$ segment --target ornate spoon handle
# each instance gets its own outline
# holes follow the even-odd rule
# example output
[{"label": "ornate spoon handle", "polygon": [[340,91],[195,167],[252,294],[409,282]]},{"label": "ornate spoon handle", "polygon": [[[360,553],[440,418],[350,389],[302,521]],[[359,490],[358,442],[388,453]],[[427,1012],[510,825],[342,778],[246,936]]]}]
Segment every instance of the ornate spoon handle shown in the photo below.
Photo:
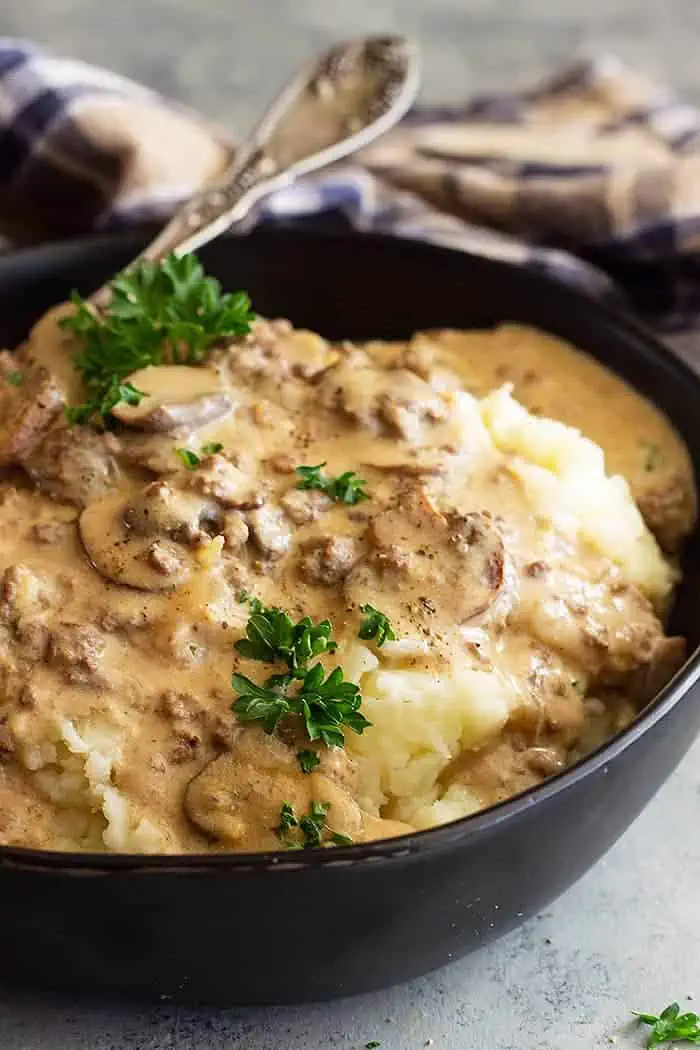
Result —
[{"label": "ornate spoon handle", "polygon": [[[190,198],[138,258],[157,261],[174,252],[179,255],[196,250],[242,219],[257,200],[275,188],[292,182],[295,178],[328,165],[368,145],[403,116],[415,98],[419,82],[420,61],[416,47],[402,37],[361,38],[334,47],[301,70],[272,104],[249,139],[238,150],[234,162],[222,180]],[[107,293],[103,287],[92,298],[97,305],[104,305]]]}]

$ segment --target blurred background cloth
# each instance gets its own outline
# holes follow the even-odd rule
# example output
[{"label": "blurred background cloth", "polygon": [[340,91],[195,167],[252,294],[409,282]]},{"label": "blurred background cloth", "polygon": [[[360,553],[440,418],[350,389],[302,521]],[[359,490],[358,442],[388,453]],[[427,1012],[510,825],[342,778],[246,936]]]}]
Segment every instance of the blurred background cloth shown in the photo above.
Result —
[{"label": "blurred background cloth", "polygon": [[[611,55],[580,59],[529,91],[476,98],[461,106],[414,109],[398,128],[352,160],[268,196],[246,222],[243,232],[260,220],[340,212],[354,228],[424,239],[538,268],[601,296],[617,282],[639,311],[660,328],[679,330],[700,322],[700,116],[673,94],[626,69]],[[77,61],[56,57],[24,41],[0,39],[0,229],[15,245],[164,220],[184,197],[223,176],[236,153],[229,131],[131,81]]]}]

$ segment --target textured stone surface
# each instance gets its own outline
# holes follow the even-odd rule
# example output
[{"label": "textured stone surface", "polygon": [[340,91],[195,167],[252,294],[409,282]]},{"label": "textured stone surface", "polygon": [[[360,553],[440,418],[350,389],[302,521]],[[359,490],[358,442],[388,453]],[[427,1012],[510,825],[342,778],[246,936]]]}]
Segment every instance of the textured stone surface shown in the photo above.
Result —
[{"label": "textured stone surface", "polygon": [[[620,1048],[642,1047],[641,1033],[628,1026],[631,1009],[655,1010],[674,998],[700,997],[700,944],[697,907],[700,902],[700,748],[698,744],[675,776],[606,859],[540,917],[493,946],[424,980],[378,995],[304,1009],[209,1011],[119,1008],[0,988],[0,1044],[4,1050],[361,1050],[369,1040],[381,1040],[381,1050],[467,1050],[590,1050],[615,1044]],[[341,35],[398,30],[421,36],[426,56],[424,97],[431,101],[455,100],[475,91],[527,83],[581,46],[605,46],[646,71],[666,79],[700,103],[700,64],[697,60],[700,7],[694,0],[509,0],[202,0],[6,0],[0,7],[0,32],[33,37],[58,49],[130,74],[197,107],[242,132],[269,95],[306,55]]]},{"label": "textured stone surface", "polygon": [[114,0],[6,0],[0,6],[0,32],[33,37],[61,51],[113,67],[196,106],[242,131],[263,101],[306,56],[341,36],[395,30],[420,37],[425,55],[425,97],[431,101],[453,100],[477,91],[528,83],[580,47],[606,47],[651,73],[666,78],[700,101],[700,65],[697,60],[697,42],[700,35],[700,5],[694,0],[504,0]]}]

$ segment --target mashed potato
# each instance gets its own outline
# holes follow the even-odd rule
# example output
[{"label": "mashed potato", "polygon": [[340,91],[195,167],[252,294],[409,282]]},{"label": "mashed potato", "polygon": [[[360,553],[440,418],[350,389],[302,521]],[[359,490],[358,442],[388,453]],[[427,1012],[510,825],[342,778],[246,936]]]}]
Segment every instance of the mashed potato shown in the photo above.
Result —
[{"label": "mashed potato", "polygon": [[[373,726],[360,737],[350,737],[348,745],[360,766],[361,804],[377,814],[388,805],[393,815],[422,829],[464,816],[482,807],[476,795],[462,786],[441,787],[440,776],[449,763],[466,749],[475,748],[496,737],[521,697],[518,685],[497,670],[482,671],[477,664],[465,662],[442,675],[391,666],[390,647],[378,656],[366,649],[349,653],[345,665],[362,689],[365,711]],[[481,455],[498,450],[508,455],[512,468],[524,482],[533,517],[543,519],[543,533],[552,530],[569,538],[589,543],[614,563],[661,609],[667,602],[676,577],[642,519],[624,478],[606,476],[603,451],[578,431],[559,422],[536,417],[513,399],[510,389],[504,386],[480,401],[460,393],[460,418],[467,429],[476,412],[485,426],[476,436]],[[410,653],[411,641],[403,640],[404,652]],[[491,437],[491,450],[484,443],[484,433]],[[561,626],[562,609],[554,619]]]}]

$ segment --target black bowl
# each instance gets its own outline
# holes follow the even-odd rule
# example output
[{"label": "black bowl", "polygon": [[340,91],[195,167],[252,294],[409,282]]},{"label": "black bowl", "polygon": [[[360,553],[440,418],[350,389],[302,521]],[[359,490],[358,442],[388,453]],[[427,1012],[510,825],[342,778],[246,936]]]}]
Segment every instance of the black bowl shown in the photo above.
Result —
[{"label": "black bowl", "polygon": [[[56,854],[0,847],[0,972],[5,976],[75,990],[192,1002],[265,1004],[319,1000],[371,990],[420,975],[487,943],[539,910],[574,882],[616,841],[680,761],[700,728],[700,706],[697,701],[700,576],[697,544],[689,548],[673,628],[687,636],[694,654],[685,667],[631,727],[572,769],[510,801],[450,825],[387,842],[311,853],[161,857]],[[668,413],[689,446],[695,463],[700,459],[700,379],[629,318],[533,272],[443,249],[385,238],[270,229],[242,239],[223,239],[203,251],[204,264],[230,288],[247,287],[260,313],[287,317],[333,338],[401,337],[423,327],[484,327],[503,320],[531,323],[571,341],[613,368]],[[144,241],[141,235],[94,239],[33,249],[0,260],[0,335],[5,345],[14,345],[41,312],[76,287],[87,293],[129,260]]]}]

